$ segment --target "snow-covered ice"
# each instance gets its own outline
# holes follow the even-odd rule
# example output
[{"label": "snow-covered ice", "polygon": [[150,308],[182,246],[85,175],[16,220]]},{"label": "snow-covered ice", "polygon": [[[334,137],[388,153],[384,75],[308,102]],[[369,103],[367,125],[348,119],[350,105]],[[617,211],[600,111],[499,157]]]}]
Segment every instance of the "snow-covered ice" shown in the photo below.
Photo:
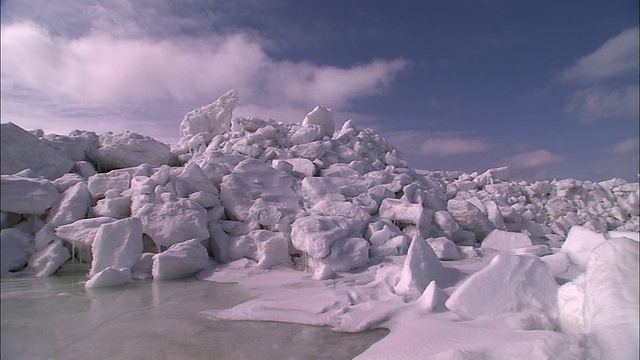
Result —
[{"label": "snow-covered ice", "polygon": [[143,250],[142,233],[142,224],[139,218],[129,218],[108,223],[101,225],[96,234],[92,244],[92,250],[93,258],[89,275],[92,276],[107,268],[111,268],[118,269],[127,268],[131,269],[135,264]]},{"label": "snow-covered ice", "polygon": [[56,272],[60,266],[72,257],[69,250],[64,247],[62,241],[58,240],[54,240],[54,241],[41,250],[35,253],[29,258],[28,263],[29,268],[33,270],[35,276],[49,276]]},{"label": "snow-covered ice", "polygon": [[610,359],[634,359],[639,357],[640,329],[637,322],[640,315],[638,303],[639,284],[638,280],[639,272],[639,243],[626,238],[616,238],[605,241],[590,252],[585,279],[584,292],[584,329],[594,337],[598,346],[601,350],[603,358]]},{"label": "snow-covered ice", "polygon": [[[348,355],[362,359],[389,359],[638,358],[638,246],[639,233],[638,184],[615,179],[597,183],[573,179],[513,183],[505,166],[470,174],[457,171],[412,170],[392,145],[369,129],[359,129],[352,119],[337,125],[330,109],[316,106],[299,124],[286,124],[270,119],[233,117],[239,94],[231,90],[213,103],[187,113],[180,125],[181,141],[170,146],[134,132],[98,134],[77,130],[67,136],[25,131],[12,124],[3,124],[1,230],[3,284],[32,274],[38,279],[59,273],[89,271],[83,290],[109,286],[111,290],[86,290],[91,297],[147,284],[178,283],[158,280],[192,277],[219,282],[233,282],[252,294],[223,308],[201,300],[201,320],[214,322],[240,320],[275,321],[327,327],[344,333],[386,328],[391,332],[372,346]],[[6,336],[3,296],[3,358]]]},{"label": "snow-covered ice", "polygon": [[102,270],[98,272],[89,279],[85,284],[85,288],[97,288],[110,287],[122,285],[132,281],[131,268],[119,268],[107,267]]},{"label": "snow-covered ice", "polygon": [[159,280],[163,280],[187,277],[191,276],[206,268],[211,264],[207,253],[207,249],[196,239],[190,240],[174,244],[165,251],[153,256],[152,271],[152,278]]},{"label": "snow-covered ice", "polygon": [[514,249],[533,245],[533,244],[529,236],[525,233],[506,232],[501,230],[495,229],[485,238],[483,239],[481,247],[484,249],[492,249],[504,252],[510,252]]},{"label": "snow-covered ice", "polygon": [[397,283],[394,288],[399,295],[420,296],[431,281],[442,281],[444,271],[441,263],[431,247],[425,240],[419,237],[412,238],[412,240]]},{"label": "snow-covered ice", "polygon": [[108,170],[126,167],[134,167],[143,164],[149,164],[155,166],[160,166],[164,164],[168,164],[171,160],[171,154],[169,146],[157,141],[152,138],[132,132],[123,132],[125,133],[113,134],[108,133],[100,136],[98,142],[98,146],[92,149],[88,152],[87,157],[94,163],[98,169]]},{"label": "snow-covered ice", "polygon": [[150,237],[157,246],[161,245],[166,247],[191,239],[196,238],[202,240],[208,239],[210,235],[207,226],[207,212],[203,207],[192,201],[187,199],[175,199],[177,200],[158,204],[154,203],[148,203],[142,206],[139,210],[134,212],[134,215],[141,220],[144,233]]},{"label": "snow-covered ice", "polygon": [[558,287],[551,273],[544,263],[535,257],[499,254],[492,260],[488,266],[469,277],[452,293],[446,304],[447,308],[465,320],[475,319],[486,316],[494,316],[509,313],[534,312],[553,318],[557,317],[556,312],[556,296]]},{"label": "snow-covered ice", "polygon": [[70,171],[75,163],[67,155],[56,150],[45,141],[40,141],[37,137],[12,123],[2,123],[0,131],[0,138],[2,157],[2,161],[0,164],[0,173],[4,175],[9,175],[14,174],[26,169],[30,169],[37,174],[49,179],[55,179]]},{"label": "snow-covered ice", "polygon": [[59,198],[60,194],[52,183],[47,180],[33,179],[10,175],[1,175],[0,198],[0,210],[4,212],[23,214],[45,214]]}]

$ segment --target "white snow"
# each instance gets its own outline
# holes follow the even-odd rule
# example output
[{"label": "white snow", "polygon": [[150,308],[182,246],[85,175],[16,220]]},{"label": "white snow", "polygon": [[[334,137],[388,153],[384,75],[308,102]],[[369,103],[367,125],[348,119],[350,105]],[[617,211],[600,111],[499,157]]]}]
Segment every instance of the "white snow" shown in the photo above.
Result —
[{"label": "white snow", "polygon": [[129,218],[108,223],[101,225],[96,234],[92,244],[92,250],[93,258],[89,275],[93,276],[105,269],[110,267],[116,269],[126,268],[131,269],[136,263],[143,249],[142,234],[142,224],[139,218]]},{"label": "white snow", "polygon": [[494,316],[503,314],[530,311],[542,313],[552,318],[556,318],[556,296],[558,287],[551,273],[544,263],[535,257],[498,254],[488,266],[471,276],[452,293],[446,304],[447,308],[465,320],[475,319],[485,316]]},{"label": "white snow", "polygon": [[118,169],[138,166],[142,164],[149,164],[155,166],[159,166],[164,164],[168,164],[171,158],[171,154],[169,146],[163,143],[157,141],[150,137],[138,134],[134,132],[124,132],[116,134],[107,133],[99,137],[99,147],[90,149],[87,155],[97,166],[99,169],[106,170]]},{"label": "white snow", "polygon": [[587,267],[584,290],[584,326],[585,332],[592,334],[601,350],[603,359],[635,359],[639,357],[640,329],[638,322],[640,315],[638,295],[640,290],[640,271],[639,266],[640,260],[639,243],[626,238],[616,238],[605,241],[593,249],[590,254]]},{"label": "white snow", "polygon": [[435,212],[434,219],[435,223],[437,224],[438,228],[444,231],[456,232],[460,228],[459,226],[447,211],[441,210]]},{"label": "white snow", "polygon": [[583,273],[572,281],[565,284],[559,288],[557,297],[558,303],[558,321],[563,331],[574,333],[580,333],[584,332],[584,302],[585,280],[585,275]]},{"label": "white snow", "polygon": [[416,303],[419,305],[420,309],[426,313],[430,313],[434,311],[441,303],[444,296],[441,289],[439,289],[435,281],[431,281],[422,294],[417,300]]},{"label": "white snow", "polygon": [[369,252],[370,244],[364,238],[348,238],[348,239],[336,241],[331,245],[330,254],[326,257],[318,260],[321,264],[329,266],[333,271],[340,272],[348,271],[354,269],[363,267],[369,263]]},{"label": "white snow", "polygon": [[201,107],[186,114],[180,125],[181,132],[181,136],[196,135],[200,133],[209,133],[214,136],[225,132],[230,128],[232,116],[232,112],[235,108],[237,101],[237,91],[231,90],[222,96],[212,104]]},{"label": "white snow", "polygon": [[44,214],[59,198],[60,194],[55,187],[50,181],[44,180],[24,178],[19,176],[7,175],[2,175],[0,187],[0,210],[4,212],[9,212],[21,214]]},{"label": "white snow", "polygon": [[480,209],[473,204],[465,200],[457,199],[450,199],[447,204],[447,211],[451,216],[460,226],[462,228],[475,234],[480,240],[487,236],[495,227],[487,217]]},{"label": "white snow", "polygon": [[0,231],[0,241],[1,249],[0,254],[1,258],[0,267],[0,276],[5,276],[9,275],[9,271],[17,271],[22,269],[25,267],[30,256],[35,250],[33,243],[33,235],[24,232],[17,229],[9,228]]},{"label": "white snow", "polygon": [[384,219],[406,222],[410,223],[419,227],[429,228],[431,221],[430,215],[432,216],[429,210],[424,208],[421,204],[413,204],[406,202],[401,199],[392,199],[389,198],[382,200],[379,211],[380,215],[379,216]]},{"label": "white snow", "polygon": [[428,238],[427,241],[430,246],[434,252],[440,260],[457,260],[462,257],[459,251],[457,246],[454,242],[450,240],[445,237],[439,237],[437,238]]},{"label": "white snow", "polygon": [[306,217],[302,217],[298,219],[292,224],[291,239],[293,246],[297,249],[306,253],[315,258],[323,258],[329,255],[331,246],[336,240],[345,239],[349,232],[350,226],[346,218],[335,216],[318,216],[314,215]]},{"label": "white snow", "polygon": [[[37,137],[12,125],[3,126],[1,211],[2,277],[85,271],[91,262],[86,288],[115,286],[144,279],[162,280],[194,276],[209,280],[239,283],[253,298],[229,309],[205,311],[204,315],[217,319],[293,322],[352,332],[378,328],[390,329],[390,334],[360,355],[359,359],[594,358],[638,358],[638,184],[616,179],[598,183],[573,179],[529,182],[509,182],[507,167],[482,172],[412,170],[392,145],[369,129],[359,129],[351,119],[336,133],[332,111],[318,106],[298,125],[250,117],[233,118],[238,92],[230,91],[212,104],[188,113],[181,123],[181,140],[171,147],[136,133],[103,134],[75,131],[67,136],[37,132]],[[16,168],[5,173],[5,160]]]},{"label": "white snow", "polygon": [[434,252],[425,239],[415,236],[412,240],[397,283],[394,287],[396,293],[413,297],[418,297],[432,281],[438,282],[443,280],[444,273],[442,265]]},{"label": "white snow", "polygon": [[332,137],[334,133],[335,129],[335,125],[332,111],[322,106],[318,106],[305,116],[302,122],[302,126],[313,125],[318,125],[321,129],[324,135],[327,136]]},{"label": "white snow", "polygon": [[65,191],[62,196],[53,206],[49,212],[46,220],[48,224],[54,227],[69,224],[78,220],[85,218],[91,202],[91,197],[85,182],[79,182]]},{"label": "white snow", "polygon": [[5,123],[0,125],[0,139],[2,155],[2,160],[0,163],[0,173],[4,175],[10,175],[26,169],[31,169],[39,175],[49,179],[54,179],[59,177],[68,172],[73,167],[74,163],[66,154],[58,151],[45,142],[39,141],[37,137],[12,123]]},{"label": "white snow", "polygon": [[83,262],[91,262],[92,258],[92,245],[95,237],[101,225],[115,221],[116,219],[108,217],[98,217],[79,220],[70,224],[57,227],[55,230],[55,235],[60,238],[68,242],[79,254],[71,254]]},{"label": "white snow", "polygon": [[246,221],[254,220],[262,225],[271,226],[282,224],[290,224],[301,211],[300,198],[291,188],[294,180],[291,176],[276,170],[262,162],[252,159],[247,159],[238,164],[230,175],[224,177],[221,186],[220,198],[228,214],[237,220]]},{"label": "white snow", "polygon": [[152,278],[152,273],[153,259],[154,253],[142,253],[137,261],[131,270],[133,279],[138,280],[148,279]]},{"label": "white snow", "polygon": [[175,201],[166,202],[161,204],[149,203],[142,206],[138,211],[133,214],[142,221],[143,232],[149,236],[154,241],[156,245],[169,246],[190,239],[196,238],[200,240],[204,240],[210,237],[207,224],[207,212],[203,207],[187,199],[179,199]]},{"label": "white snow", "polygon": [[67,225],[60,226],[55,229],[55,234],[59,237],[78,246],[86,245],[91,246],[94,240],[94,238],[101,225],[115,221],[115,219],[107,217],[98,217],[96,218],[91,218],[79,220]]},{"label": "white snow", "polygon": [[321,126],[312,126],[318,124],[308,124],[300,128],[291,135],[291,140],[293,144],[299,145],[309,143],[318,140],[318,135],[320,134],[324,135],[323,130]]},{"label": "white snow", "polygon": [[92,288],[109,287],[117,286],[122,285],[131,281],[132,279],[131,272],[131,268],[119,268],[107,267],[94,275],[94,276],[85,283],[85,287],[88,289]]},{"label": "white snow", "polygon": [[35,276],[49,276],[59,269],[61,265],[71,258],[71,254],[69,252],[63,245],[62,241],[56,240],[45,248],[33,254],[28,260],[29,268],[34,272]]},{"label": "white snow", "polygon": [[565,241],[562,246],[561,251],[566,253],[572,262],[582,268],[586,268],[590,253],[594,248],[605,241],[606,239],[605,235],[593,231],[581,226],[573,226],[569,232]]},{"label": "white snow", "polygon": [[57,190],[61,193],[63,193],[71,187],[77,183],[85,181],[84,177],[78,174],[74,173],[67,173],[56,179],[52,181]]},{"label": "white snow", "polygon": [[[132,200],[130,196],[118,196],[116,197],[107,197],[97,201],[96,205],[90,209],[93,214],[102,217],[108,217],[118,219],[128,218],[131,214],[131,210]],[[108,194],[111,190],[107,192]]]},{"label": "white snow", "polygon": [[130,188],[131,182],[131,176],[128,172],[121,170],[116,170],[106,173],[101,173],[91,176],[88,181],[88,189],[92,197],[96,199],[104,197],[107,191],[116,191],[121,192]]},{"label": "white snow", "polygon": [[337,202],[333,202],[325,200],[321,200],[314,205],[309,211],[311,214],[323,216],[337,216],[344,217],[346,221],[351,224],[351,231],[359,233],[363,231],[370,218],[370,214],[361,207],[350,202],[345,202],[341,201]]},{"label": "white snow", "polygon": [[164,280],[181,278],[191,276],[211,265],[206,249],[197,238],[172,245],[169,249],[162,253],[153,256],[152,277],[157,280]]},{"label": "white snow", "polygon": [[493,249],[502,252],[510,252],[514,249],[523,247],[532,246],[533,244],[530,237],[524,233],[517,233],[504,231],[496,229],[484,238],[481,245],[481,248],[486,249]]},{"label": "white snow", "polygon": [[289,255],[289,243],[285,235],[282,233],[265,230],[251,230],[248,234],[237,236],[230,238],[228,246],[229,256],[231,260],[236,260],[244,258],[250,259],[258,263],[258,268],[268,269],[277,266],[291,266],[291,259]]},{"label": "white snow", "polygon": [[314,176],[316,172],[316,166],[311,160],[305,159],[300,158],[298,159],[274,160],[274,163],[288,163],[292,165],[292,169],[291,174],[297,177],[301,177],[301,178]]}]

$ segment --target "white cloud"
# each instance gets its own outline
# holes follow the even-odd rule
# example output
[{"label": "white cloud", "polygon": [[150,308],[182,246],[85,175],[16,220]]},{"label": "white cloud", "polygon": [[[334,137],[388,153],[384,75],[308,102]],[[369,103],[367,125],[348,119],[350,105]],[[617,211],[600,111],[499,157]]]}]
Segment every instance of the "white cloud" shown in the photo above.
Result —
[{"label": "white cloud", "polygon": [[542,149],[518,154],[507,159],[506,163],[511,167],[518,169],[523,169],[538,168],[550,165],[562,163],[567,159],[564,156],[558,155],[546,150]]},{"label": "white cloud", "polygon": [[620,118],[638,118],[638,111],[639,87],[636,85],[618,89],[599,86],[593,86],[576,91],[570,96],[568,105],[565,109],[566,112],[578,116],[580,121],[586,123],[592,123],[600,120]]},{"label": "white cloud", "polygon": [[342,106],[357,98],[380,94],[388,89],[391,82],[397,73],[407,66],[407,61],[400,59],[390,61],[382,60],[375,60],[367,64],[354,66],[349,68],[321,67],[308,63],[294,63],[288,62],[272,63],[268,70],[268,87],[271,93],[281,96],[296,102],[305,103],[321,104],[331,106]]},{"label": "white cloud", "polygon": [[562,76],[565,81],[584,83],[608,79],[634,71],[638,72],[639,32],[639,28],[635,27],[626,30],[615,37],[609,40],[592,53],[579,59],[574,65],[563,72]]},{"label": "white cloud", "polygon": [[617,154],[627,154],[632,153],[637,154],[639,149],[640,137],[635,137],[620,142],[616,144],[612,147],[613,152]]},{"label": "white cloud", "polygon": [[111,33],[94,31],[75,38],[54,35],[31,21],[2,25],[2,81],[3,93],[18,88],[29,89],[39,96],[46,96],[59,102],[72,101],[92,106],[125,102],[170,101],[184,102],[213,99],[232,88],[240,90],[241,104],[259,106],[271,105],[275,107],[307,110],[312,105],[321,104],[332,107],[346,107],[355,99],[380,94],[388,90],[393,79],[408,63],[404,60],[374,60],[366,64],[343,68],[316,65],[306,62],[294,63],[274,60],[265,53],[263,45],[243,34],[213,35],[206,38],[167,38],[158,41],[147,37],[128,38],[114,37]]},{"label": "white cloud", "polygon": [[426,140],[421,146],[419,152],[424,155],[447,156],[477,153],[481,153],[490,150],[494,145],[482,139],[476,138],[460,138],[450,137],[448,138],[435,138]]},{"label": "white cloud", "polygon": [[[635,27],[626,30],[606,42],[592,53],[579,59],[575,65],[565,70],[562,75],[565,81],[583,85],[580,89],[575,90],[569,97],[565,112],[573,115],[584,123],[592,123],[597,121],[609,119],[630,118],[638,120],[638,105],[639,88],[637,84],[625,86],[616,85],[614,80],[625,75],[635,83],[637,83],[639,43],[639,28]],[[636,76],[628,76],[635,71]]]},{"label": "white cloud", "polygon": [[143,101],[163,99],[189,100],[200,94],[220,94],[233,87],[239,87],[248,92],[253,77],[264,65],[266,56],[257,44],[253,44],[241,35],[211,39],[212,47],[202,41],[185,44],[166,41],[151,41],[144,39],[120,39],[99,33],[75,39],[52,36],[43,29],[31,23],[2,26],[2,75],[3,81],[35,90],[60,100],[67,99],[89,103],[113,103],[125,101]]}]

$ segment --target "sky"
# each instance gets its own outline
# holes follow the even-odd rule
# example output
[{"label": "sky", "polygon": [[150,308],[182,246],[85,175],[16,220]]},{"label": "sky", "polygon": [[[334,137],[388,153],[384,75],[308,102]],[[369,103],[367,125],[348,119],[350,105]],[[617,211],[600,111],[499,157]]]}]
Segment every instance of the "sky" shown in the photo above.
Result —
[{"label": "sky", "polygon": [[332,108],[337,126],[352,118],[359,128],[371,128],[394,144],[413,168],[429,170],[458,170],[481,173],[492,167],[509,166],[512,180],[535,180],[571,178],[599,181],[617,177],[637,183],[639,171],[639,137],[638,0],[426,0],[422,1],[200,0],[1,0],[1,122],[12,122],[26,129],[65,134],[75,129],[103,132],[134,131],[170,143],[178,141],[180,120],[188,111],[210,103],[229,90],[238,89],[240,100],[233,116],[251,116],[298,124],[317,104]]}]

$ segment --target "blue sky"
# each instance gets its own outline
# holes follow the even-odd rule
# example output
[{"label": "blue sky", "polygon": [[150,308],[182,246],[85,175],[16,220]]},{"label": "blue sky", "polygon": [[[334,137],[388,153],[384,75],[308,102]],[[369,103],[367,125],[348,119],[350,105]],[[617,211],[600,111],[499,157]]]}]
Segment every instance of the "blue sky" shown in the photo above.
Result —
[{"label": "blue sky", "polygon": [[338,125],[351,117],[361,127],[371,127],[398,147],[413,167],[431,170],[458,170],[482,172],[488,168],[508,165],[514,179],[572,178],[598,180],[617,177],[638,181],[638,0],[494,1],[469,0],[465,1],[197,1],[143,0],[79,1],[3,0],[1,5],[2,39],[2,122],[13,122],[25,128],[65,134],[77,128],[99,132],[131,130],[168,142],[176,142],[181,117],[191,109],[211,102],[232,87],[240,91],[240,104],[234,115],[270,118],[285,122],[299,122],[316,104],[333,108]]}]

